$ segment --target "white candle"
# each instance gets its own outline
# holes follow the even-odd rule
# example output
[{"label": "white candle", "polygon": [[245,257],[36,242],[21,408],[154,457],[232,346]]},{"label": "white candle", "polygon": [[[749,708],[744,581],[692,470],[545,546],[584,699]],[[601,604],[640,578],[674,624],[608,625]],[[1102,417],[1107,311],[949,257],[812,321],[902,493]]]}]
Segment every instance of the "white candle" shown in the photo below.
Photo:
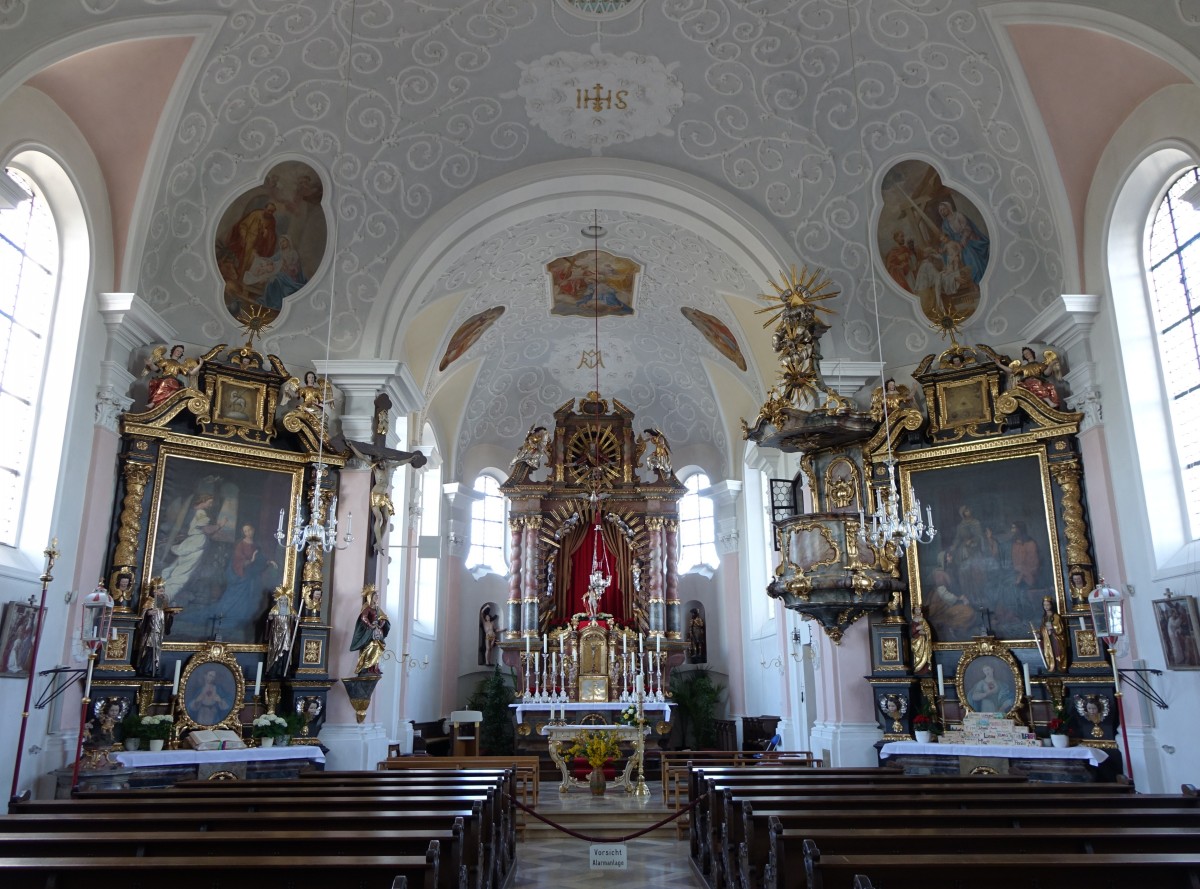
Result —
[{"label": "white candle", "polygon": [[943,667],[941,664],[937,664],[937,673],[938,693],[940,697],[944,697],[945,694],[944,689],[944,682]]},{"label": "white candle", "polygon": [[282,535],[284,526],[284,516],[285,510],[281,508],[279,514],[279,521],[277,530],[277,534]]},{"label": "white candle", "polygon": [[627,649],[628,635],[624,633],[622,635],[622,653],[623,655],[627,654]]},{"label": "white candle", "polygon": [[638,641],[639,653],[644,653],[643,642],[643,634],[639,631],[638,637]]},{"label": "white candle", "polygon": [[530,653],[530,644],[531,638],[528,634],[525,637],[525,652],[527,656],[527,660]]},{"label": "white candle", "polygon": [[175,663],[174,676],[172,688],[172,696],[178,695],[181,671],[181,660],[177,660]]},{"label": "white candle", "polygon": [[263,667],[263,662],[259,661],[257,665],[254,691],[254,695],[257,697],[260,692],[261,682]]},{"label": "white candle", "polygon": [[1024,690],[1027,697],[1031,695],[1031,689],[1029,669],[1028,664],[1022,664],[1024,684]]},{"label": "white candle", "polygon": [[346,534],[348,537],[352,535],[352,531],[353,513],[349,511],[346,526]]},{"label": "white candle", "polygon": [[565,638],[565,633],[560,636],[560,656],[564,650]]},{"label": "white candle", "polygon": [[542,651],[543,655],[548,653],[548,635],[544,633],[543,638],[543,647]]},{"label": "white candle", "polygon": [[662,637],[661,633],[656,636],[656,653],[661,654],[661,645]]}]

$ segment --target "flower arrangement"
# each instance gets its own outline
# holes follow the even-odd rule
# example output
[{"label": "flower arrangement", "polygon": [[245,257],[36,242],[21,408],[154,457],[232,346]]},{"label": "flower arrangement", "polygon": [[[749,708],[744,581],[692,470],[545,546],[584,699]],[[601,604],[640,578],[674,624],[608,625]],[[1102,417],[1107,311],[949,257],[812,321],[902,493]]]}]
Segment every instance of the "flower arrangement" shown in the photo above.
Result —
[{"label": "flower arrangement", "polygon": [[287,720],[275,714],[268,713],[255,718],[252,723],[252,737],[257,738],[276,738],[284,736],[287,732],[288,728]]},{"label": "flower arrangement", "polygon": [[601,731],[591,731],[580,735],[568,752],[571,757],[583,757],[593,769],[601,768],[608,760],[615,759],[620,755],[619,745],[612,733]]},{"label": "flower arrangement", "polygon": [[1055,735],[1065,735],[1069,734],[1069,727],[1067,721],[1059,717],[1055,717],[1048,722],[1047,726],[1050,734]]},{"label": "flower arrangement", "polygon": [[142,727],[142,718],[131,708],[130,712],[121,720],[121,735],[122,739],[139,739],[144,737]]},{"label": "flower arrangement", "polygon": [[923,714],[919,714],[913,718],[912,723],[914,731],[920,732],[925,731],[932,731],[932,721],[930,717]]},{"label": "flower arrangement", "polygon": [[166,740],[170,738],[174,720],[172,715],[165,714],[149,715],[141,717],[140,731],[139,736],[150,740]]},{"label": "flower arrangement", "polygon": [[637,725],[637,705],[631,704],[621,711],[618,718],[620,723],[626,725]]},{"label": "flower arrangement", "polygon": [[913,731],[929,731],[932,735],[937,736],[942,734],[943,728],[938,718],[935,702],[928,696],[923,695],[917,714],[913,719]]}]

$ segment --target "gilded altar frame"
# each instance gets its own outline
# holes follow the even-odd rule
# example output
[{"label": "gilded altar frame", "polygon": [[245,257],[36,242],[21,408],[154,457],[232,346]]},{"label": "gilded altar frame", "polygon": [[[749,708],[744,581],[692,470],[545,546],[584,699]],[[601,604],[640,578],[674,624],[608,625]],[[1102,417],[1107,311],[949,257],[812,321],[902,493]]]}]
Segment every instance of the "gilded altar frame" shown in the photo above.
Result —
[{"label": "gilded altar frame", "polygon": [[227,729],[241,733],[240,713],[245,703],[245,675],[233,654],[224,643],[209,643],[188,659],[182,670],[178,692],[178,720],[180,732],[196,729]]},{"label": "gilded altar frame", "polygon": [[955,673],[954,683],[960,704],[967,711],[983,713],[1002,713],[1005,717],[1015,719],[1025,705],[1023,678],[1020,666],[1008,647],[989,637],[978,637],[964,648]]}]

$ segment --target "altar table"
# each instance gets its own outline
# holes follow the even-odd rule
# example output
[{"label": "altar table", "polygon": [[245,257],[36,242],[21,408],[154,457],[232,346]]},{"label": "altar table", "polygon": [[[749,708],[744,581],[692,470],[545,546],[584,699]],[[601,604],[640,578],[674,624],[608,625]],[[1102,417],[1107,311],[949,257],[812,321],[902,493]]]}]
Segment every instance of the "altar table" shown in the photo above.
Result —
[{"label": "altar table", "polygon": [[[182,780],[207,779],[219,771],[237,779],[297,777],[301,771],[324,768],[325,754],[319,745],[291,745],[282,747],[233,749],[203,751],[188,749],[155,751],[115,751],[108,754],[112,767],[79,771],[79,787],[80,791],[170,787]],[[73,768],[69,766],[54,772],[56,783],[55,798],[70,798]]]},{"label": "altar table", "polygon": [[[564,709],[568,713],[581,713],[611,711],[619,712],[630,706],[630,702],[593,702],[539,703],[530,701],[508,705],[514,710],[517,723],[521,723],[525,711],[548,711],[553,709],[556,713]],[[645,701],[642,708],[648,723],[651,714],[660,713],[662,722],[670,722],[671,702]]]},{"label": "altar table", "polygon": [[883,744],[878,752],[881,762],[890,759],[910,774],[958,774],[980,768],[1002,772],[1010,768],[1023,770],[1032,780],[1052,782],[1087,782],[1095,779],[1085,766],[1097,767],[1110,758],[1104,750],[1087,746],[1077,746],[1065,748],[962,744],[907,741],[894,741]]},{"label": "altar table", "polygon": [[[573,788],[589,788],[589,781],[574,779],[570,774],[567,761],[563,757],[561,748],[564,743],[575,742],[583,733],[598,732],[612,733],[620,741],[632,742],[635,748],[628,758],[623,772],[614,780],[629,793],[648,795],[643,773],[644,737],[650,732],[647,726],[624,725],[565,724],[548,724],[542,728],[541,733],[548,737],[549,754],[559,768],[563,779],[559,787],[559,793],[567,793]],[[635,765],[637,770],[637,780],[636,787],[631,779]]]}]

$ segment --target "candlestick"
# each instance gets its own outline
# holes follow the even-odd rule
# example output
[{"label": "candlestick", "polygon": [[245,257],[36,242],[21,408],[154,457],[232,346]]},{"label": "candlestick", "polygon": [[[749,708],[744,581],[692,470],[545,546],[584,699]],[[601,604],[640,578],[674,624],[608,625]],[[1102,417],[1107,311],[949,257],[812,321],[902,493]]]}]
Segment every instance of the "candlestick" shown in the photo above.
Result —
[{"label": "candlestick", "polygon": [[172,696],[178,695],[181,671],[181,660],[177,660],[175,663],[174,676],[172,688]]},{"label": "candlestick", "polygon": [[260,692],[263,667],[263,662],[259,661],[257,665],[254,691],[254,695],[257,697]]},{"label": "candlestick", "polygon": [[944,697],[945,692],[944,689],[944,682],[943,667],[941,664],[937,664],[937,673],[938,693],[940,697]]}]

